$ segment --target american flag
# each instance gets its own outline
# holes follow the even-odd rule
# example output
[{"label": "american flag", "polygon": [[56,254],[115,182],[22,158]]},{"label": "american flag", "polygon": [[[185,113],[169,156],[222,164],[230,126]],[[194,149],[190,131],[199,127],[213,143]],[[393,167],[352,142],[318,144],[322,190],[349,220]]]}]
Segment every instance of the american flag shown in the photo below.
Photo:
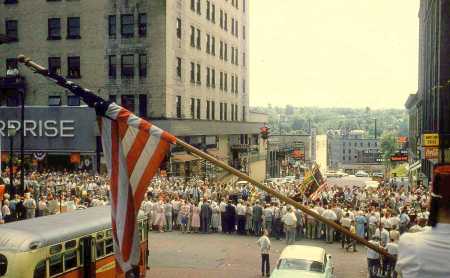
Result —
[{"label": "american flag", "polygon": [[129,111],[114,103],[107,103],[101,108],[96,108],[103,111],[104,117],[99,117],[99,125],[101,132],[102,142],[110,179],[111,208],[112,226],[116,260],[122,272],[126,273],[138,265],[140,258],[138,231],[136,218],[150,182],[172,144],[176,143],[176,138],[167,132],[136,116]]}]

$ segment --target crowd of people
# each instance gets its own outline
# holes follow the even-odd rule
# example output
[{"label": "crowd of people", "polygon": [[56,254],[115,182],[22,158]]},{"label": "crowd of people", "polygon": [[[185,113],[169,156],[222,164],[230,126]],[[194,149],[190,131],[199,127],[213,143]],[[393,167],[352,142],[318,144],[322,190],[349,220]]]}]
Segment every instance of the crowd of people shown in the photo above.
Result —
[{"label": "crowd of people", "polygon": [[[246,183],[223,184],[194,178],[188,179],[155,177],[149,187],[141,208],[147,214],[153,231],[166,232],[178,230],[184,233],[219,233],[261,236],[265,230],[268,236],[277,239],[285,238],[288,245],[304,238],[325,241],[329,243],[339,242],[344,250],[357,252],[358,248],[355,241],[297,209],[285,204],[252,186]],[[312,201],[305,196],[300,201],[314,211],[330,221],[334,221],[350,231],[384,248],[395,257],[398,252],[397,242],[401,234],[407,231],[414,232],[423,230],[426,225],[429,214],[428,204],[430,196],[425,188],[421,187],[410,188],[406,187],[398,188],[389,184],[382,184],[378,188],[344,187],[329,185]],[[107,175],[92,175],[86,172],[34,172],[26,175],[26,190],[24,194],[11,196],[4,194],[0,217],[0,223],[8,222],[76,210],[80,208],[105,205],[109,203],[109,188]],[[378,253],[368,249],[367,254],[369,272],[372,278],[381,273],[388,275],[394,274],[395,260],[383,260]],[[270,183],[269,186],[287,196],[298,196],[298,182],[288,182],[280,184]],[[9,184],[9,179],[3,175],[3,184]],[[14,184],[20,183],[15,179]]]}]

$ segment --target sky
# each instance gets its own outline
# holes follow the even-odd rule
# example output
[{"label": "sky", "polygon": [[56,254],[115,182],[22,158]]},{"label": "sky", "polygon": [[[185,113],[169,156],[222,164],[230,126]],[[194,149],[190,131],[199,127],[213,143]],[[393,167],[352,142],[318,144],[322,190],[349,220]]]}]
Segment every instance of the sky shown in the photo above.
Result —
[{"label": "sky", "polygon": [[298,106],[340,107],[403,108],[408,95],[417,92],[418,68],[418,18],[419,0],[250,0],[250,29],[249,33],[250,43],[250,106],[265,106],[269,104],[283,107],[288,104]]}]

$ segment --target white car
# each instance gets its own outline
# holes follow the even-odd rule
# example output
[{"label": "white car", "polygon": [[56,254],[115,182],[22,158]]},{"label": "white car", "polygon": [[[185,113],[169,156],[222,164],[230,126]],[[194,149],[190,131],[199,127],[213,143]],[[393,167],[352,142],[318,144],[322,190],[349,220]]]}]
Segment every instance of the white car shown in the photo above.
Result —
[{"label": "white car", "polygon": [[323,248],[311,246],[299,245],[289,245],[283,250],[277,263],[277,267],[272,273],[270,277],[275,278],[306,277],[304,278],[329,278],[334,277],[334,269],[331,257]]},{"label": "white car", "polygon": [[361,171],[357,171],[359,172],[356,172],[355,176],[358,177],[369,177],[369,174],[367,172]]}]

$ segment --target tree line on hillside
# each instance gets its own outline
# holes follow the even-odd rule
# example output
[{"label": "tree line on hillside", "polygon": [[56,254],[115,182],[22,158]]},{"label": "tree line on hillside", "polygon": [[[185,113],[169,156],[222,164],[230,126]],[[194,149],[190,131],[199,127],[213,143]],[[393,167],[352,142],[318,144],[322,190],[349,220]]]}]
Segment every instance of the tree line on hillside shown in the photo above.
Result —
[{"label": "tree line on hillside", "polygon": [[373,110],[368,107],[364,108],[328,108],[306,107],[298,107],[287,105],[284,107],[273,106],[269,105],[265,107],[253,107],[252,111],[262,112],[268,114],[269,118],[269,124],[271,134],[301,134],[305,134],[309,133],[311,127],[317,130],[317,134],[326,134],[327,131],[332,129],[349,130],[359,129],[367,131],[369,137],[373,137],[375,133],[375,120],[376,118],[377,133],[378,137],[385,133],[390,133],[399,136],[408,136],[408,115],[406,110],[402,109],[379,109]]}]

